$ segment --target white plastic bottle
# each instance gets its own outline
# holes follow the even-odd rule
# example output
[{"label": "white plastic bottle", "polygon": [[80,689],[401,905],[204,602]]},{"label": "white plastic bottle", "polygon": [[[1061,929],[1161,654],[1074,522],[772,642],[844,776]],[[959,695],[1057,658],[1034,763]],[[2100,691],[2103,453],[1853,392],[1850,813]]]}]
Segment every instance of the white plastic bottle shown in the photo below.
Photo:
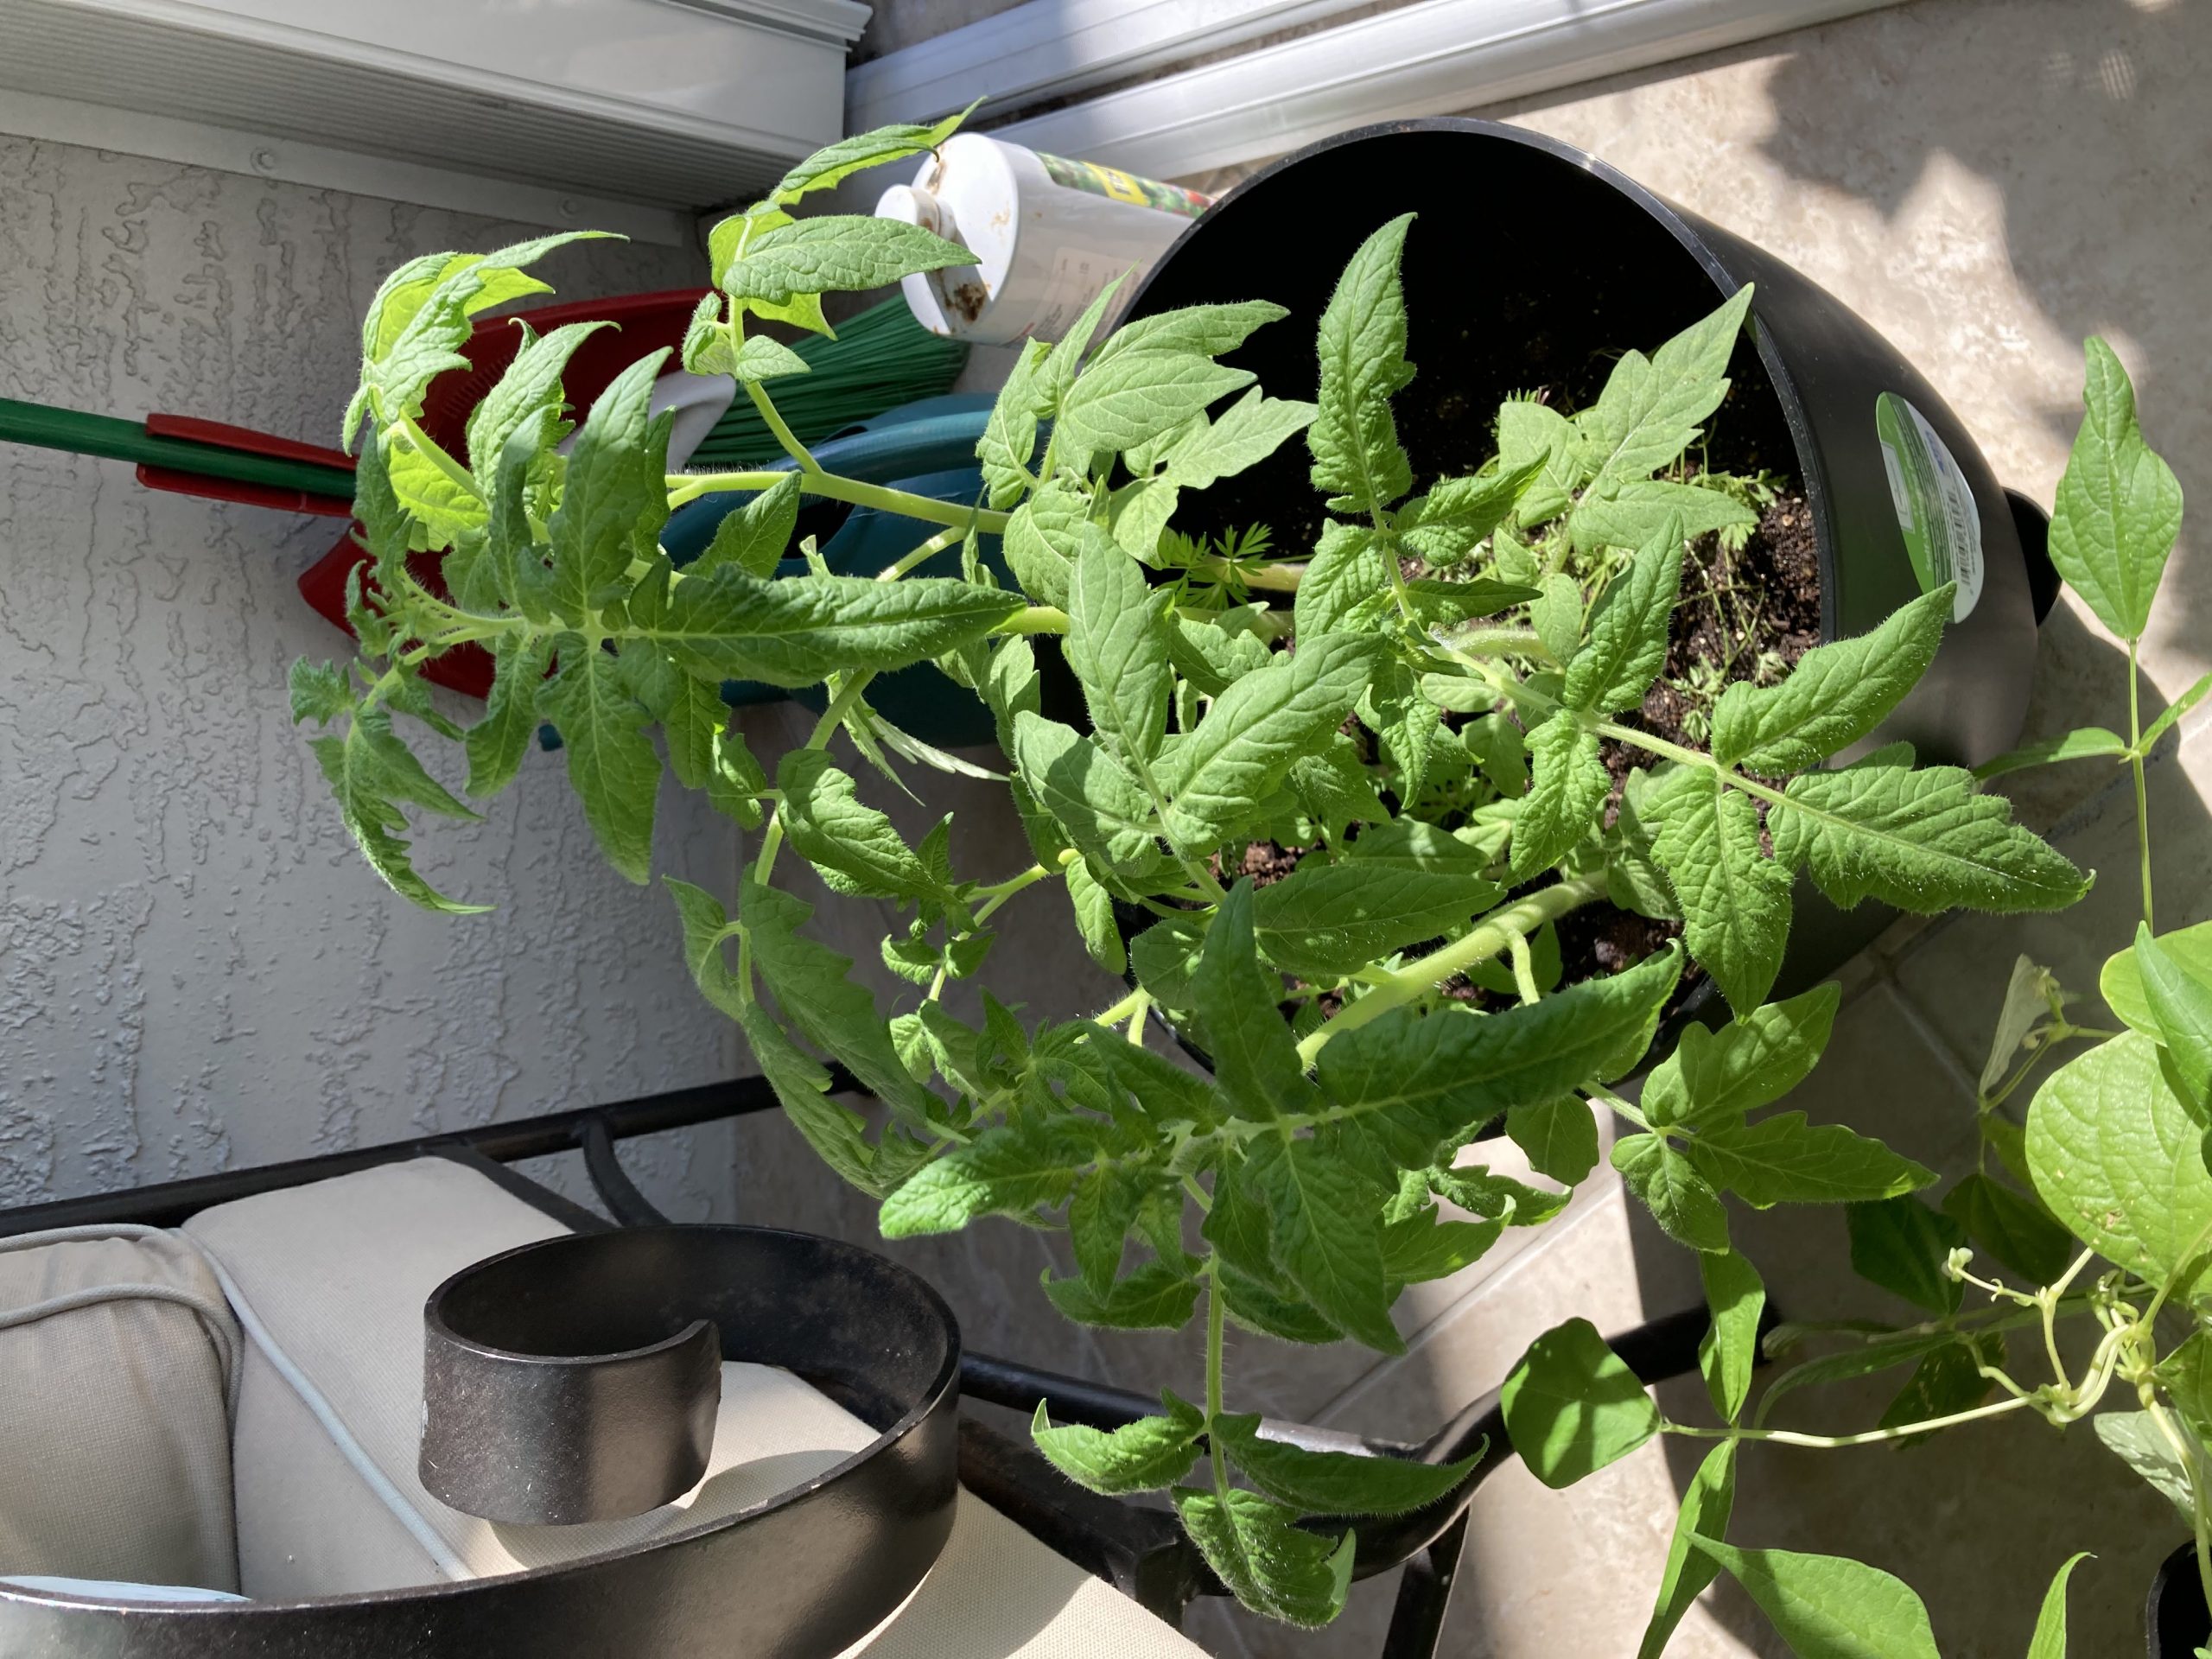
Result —
[{"label": "white plastic bottle", "polygon": [[1212,200],[1209,196],[1090,163],[1047,156],[979,134],[958,134],[930,156],[911,184],[893,187],[879,200],[876,214],[921,226],[970,250],[976,264],[906,277],[902,290],[917,320],[936,334],[985,344],[1009,344],[1032,338],[1057,340],[1109,281],[1124,271],[1146,270]]}]

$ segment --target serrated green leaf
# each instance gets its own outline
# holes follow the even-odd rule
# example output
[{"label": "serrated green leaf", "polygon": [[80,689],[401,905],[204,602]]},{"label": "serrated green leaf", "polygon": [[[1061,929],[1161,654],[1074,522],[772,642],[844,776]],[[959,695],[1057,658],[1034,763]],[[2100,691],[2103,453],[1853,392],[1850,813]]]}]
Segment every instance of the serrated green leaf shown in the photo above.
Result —
[{"label": "serrated green leaf", "polygon": [[1589,492],[1604,496],[1630,482],[1649,478],[1677,459],[1697,433],[1700,424],[1718,408],[1728,388],[1727,366],[1749,309],[1752,289],[1746,285],[1717,309],[1669,340],[1649,359],[1631,350],[1617,361],[1598,402],[1579,417],[1579,465],[1589,480]]},{"label": "serrated green leaf", "polygon": [[1411,1284],[1449,1277],[1482,1258],[1502,1236],[1506,1222],[1503,1217],[1472,1222],[1441,1218],[1433,1205],[1385,1224],[1382,1237],[1383,1268],[1388,1280]]},{"label": "serrated green leaf", "polygon": [[469,338],[474,314],[548,289],[546,284],[524,274],[521,268],[567,243],[606,233],[574,231],[540,237],[485,255],[444,253],[422,256],[402,265],[382,283],[365,315],[362,331],[363,379],[344,416],[342,442],[351,449],[363,409],[373,403],[380,424],[420,416],[423,392],[440,372],[467,364],[459,348]]},{"label": "serrated green leaf", "polygon": [[813,912],[805,902],[747,878],[741,889],[741,918],[747,928],[753,967],[779,1005],[785,1020],[810,1042],[844,1064],[865,1088],[909,1122],[918,1126],[925,1121],[925,1096],[899,1060],[870,992],[849,978],[852,961],[798,932]]},{"label": "serrated green leaf", "polygon": [[1936,653],[1951,612],[1954,590],[1948,583],[1899,607],[1871,632],[1816,647],[1802,657],[1782,682],[1765,688],[1738,681],[1726,689],[1713,715],[1713,754],[1720,764],[1778,777],[1815,767],[1872,732],[1920,679]]},{"label": "serrated green leaf", "polygon": [[1076,847],[1114,869],[1137,875],[1159,864],[1154,809],[1149,796],[1112,755],[1066,727],[1023,709],[1015,715],[1014,757],[1021,777],[1039,804],[1063,827]]},{"label": "serrated green leaf", "polygon": [[1700,1252],[1723,1252],[1730,1249],[1726,1212],[1713,1187],[1690,1161],[1657,1134],[1638,1134],[1623,1136],[1613,1146],[1610,1160],[1626,1184],[1645,1205],[1662,1230],[1678,1243]]},{"label": "serrated green leaf", "polygon": [[537,727],[538,696],[551,653],[551,637],[531,632],[502,642],[495,659],[494,679],[483,717],[468,729],[465,741],[469,768],[467,791],[481,798],[499,792],[516,777]]},{"label": "serrated green leaf", "polygon": [[760,826],[761,816],[758,798],[768,788],[766,774],[737,732],[727,723],[714,734],[710,772],[707,786],[709,805],[750,830]]},{"label": "serrated green leaf", "polygon": [[850,895],[916,900],[932,895],[938,887],[887,817],[858,800],[853,778],[836,766],[824,751],[809,747],[787,752],[778,766],[777,785],[785,795],[779,816],[793,849],[812,864],[832,890]]},{"label": "serrated green leaf", "polygon": [[1565,1094],[1549,1100],[1516,1105],[1507,1110],[1506,1133],[1528,1157],[1532,1169],[1570,1188],[1580,1185],[1597,1165],[1599,1151],[1596,1122],[1590,1107],[1578,1096]]},{"label": "serrated green leaf", "polygon": [[1036,482],[1029,469],[1034,457],[1041,390],[1040,376],[1052,348],[1045,340],[1027,341],[998,393],[978,441],[976,452],[988,491],[988,505],[1002,511],[1014,502]]},{"label": "serrated green leaf", "polygon": [[1268,1212],[1271,1243],[1285,1275],[1326,1317],[1354,1338],[1386,1353],[1401,1353],[1405,1349],[1389,1318],[1389,1303],[1379,1243],[1381,1195],[1343,1162],[1326,1157],[1313,1141],[1265,1135],[1255,1140],[1237,1176]]},{"label": "serrated green leaf", "polygon": [[412,522],[409,546],[416,552],[450,548],[484,530],[487,515],[484,499],[470,481],[448,469],[459,467],[434,442],[410,435],[389,447],[385,456],[390,484],[398,505]]},{"label": "serrated green leaf", "polygon": [[1847,1211],[1852,1268],[1862,1278],[1940,1317],[1955,1313],[1961,1305],[1964,1287],[1942,1270],[1952,1249],[1965,1243],[1965,1230],[1954,1219],[1936,1211],[1916,1197],[1903,1196],[1882,1201],[1851,1204]]},{"label": "serrated green leaf", "polygon": [[1048,1123],[1025,1117],[1006,1127],[989,1129],[925,1166],[886,1200],[879,1218],[886,1238],[899,1238],[954,1231],[988,1214],[1024,1215],[1066,1202],[1081,1172],[1098,1157],[1096,1147],[1066,1123]]},{"label": "serrated green leaf", "polygon": [[1502,890],[1485,875],[1487,860],[1433,824],[1404,819],[1363,835],[1339,859],[1305,861],[1289,877],[1257,892],[1254,900],[1255,931],[1262,955],[1285,970],[1319,982],[1348,973],[1465,923],[1497,901]]},{"label": "serrated green leaf", "polygon": [[1627,481],[1608,495],[1592,492],[1576,504],[1568,522],[1568,534],[1577,551],[1588,552],[1608,547],[1636,549],[1644,546],[1672,520],[1678,524],[1680,536],[1689,540],[1725,530],[1745,530],[1758,523],[1758,514],[1719,490],[1658,478]]},{"label": "serrated green leaf", "polygon": [[1970,773],[1954,767],[1911,768],[1870,763],[1838,771],[1799,775],[1787,785],[1786,802],[1771,807],[1767,823],[1777,859],[1790,868],[1807,868],[1827,897],[1847,908],[1869,897],[1914,913],[1930,914],[1961,906],[1999,913],[2053,910],[2072,904],[2089,883],[2068,860],[2012,818],[2008,801],[1976,793]]},{"label": "serrated green leaf", "polygon": [[1080,1179],[1069,1205],[1068,1226],[1071,1244],[1084,1283],[1095,1294],[1107,1294],[1119,1271],[1128,1235],[1147,1190],[1147,1175],[1133,1166],[1111,1164]]},{"label": "serrated green leaf", "polygon": [[1056,480],[1048,480],[1012,513],[1001,541],[1008,567],[1023,590],[1035,602],[1065,608],[1068,601],[1074,561],[1081,546],[1081,532],[1091,507],[1089,499]]},{"label": "serrated green leaf", "polygon": [[1549,1100],[1580,1084],[1617,1077],[1640,1060],[1679,975],[1681,956],[1670,949],[1618,975],[1587,980],[1532,1003],[1485,1016],[1449,1008],[1424,1015],[1402,1008],[1335,1036],[1319,1050],[1316,1075],[1325,1094],[1351,1117],[1374,1118],[1409,1137],[1404,1166],[1421,1166],[1419,1148],[1460,1140],[1491,1118],[1516,1104]]},{"label": "serrated green leaf", "polygon": [[1306,434],[1313,461],[1312,481],[1339,511],[1366,514],[1386,508],[1412,487],[1412,471],[1391,416],[1389,399],[1414,378],[1414,367],[1405,359],[1408,325],[1400,270],[1403,245],[1414,216],[1408,213],[1382,226],[1362,244],[1341,275],[1320,321],[1318,343],[1320,367],[1318,412]]},{"label": "serrated green leaf", "polygon": [[294,660],[289,671],[288,686],[290,713],[295,725],[312,718],[321,726],[353,708],[355,701],[346,667],[335,662],[315,662],[304,657]]},{"label": "serrated green leaf", "polygon": [[1516,522],[1525,528],[1539,524],[1566,510],[1586,476],[1580,465],[1575,429],[1568,418],[1548,406],[1525,399],[1510,399],[1501,404],[1497,420],[1498,461],[1501,472],[1516,473],[1534,466],[1537,470],[1524,486],[1515,513]]},{"label": "serrated green leaf", "polygon": [[1165,1397],[1171,1414],[1141,1419],[1109,1433],[1083,1425],[1051,1426],[1045,1401],[1039,1402],[1032,1423],[1032,1438],[1040,1452],[1065,1475],[1090,1491],[1114,1497],[1168,1488],[1186,1475],[1198,1456],[1198,1439],[1206,1427],[1202,1412],[1171,1395]]},{"label": "serrated green leaf", "polygon": [[1924,1605],[1908,1586],[1889,1573],[1847,1559],[1775,1550],[1742,1550],[1694,1535],[1690,1544],[1728,1571],[1767,1616],[1798,1659],[1940,1659]]},{"label": "serrated green leaf", "polygon": [[748,238],[741,254],[717,276],[719,285],[734,298],[784,303],[800,295],[861,291],[893,283],[909,275],[974,263],[970,251],[914,225],[873,216],[824,215],[790,222]]},{"label": "serrated green leaf", "polygon": [[1651,1074],[1643,1099],[1647,1116],[1655,1125],[1698,1124],[1738,1121],[1747,1112],[1783,1097],[1812,1071],[1827,1044],[1840,1001],[1840,988],[1830,982],[1785,1001],[1764,1007],[1714,1031],[1694,1023],[1685,1030],[1675,1052]]},{"label": "serrated green leaf", "polygon": [[1738,1252],[1700,1254],[1698,1263],[1713,1322],[1700,1344],[1700,1366],[1716,1410],[1727,1422],[1736,1422],[1747,1399],[1759,1349],[1759,1326],[1766,1300],[1765,1287],[1755,1268]]},{"label": "serrated green leaf", "polygon": [[1077,1323],[1116,1329],[1179,1329],[1188,1324],[1195,1309],[1199,1287],[1197,1281],[1168,1263],[1147,1262],[1116,1283],[1103,1295],[1094,1294],[1081,1278],[1053,1279],[1048,1271],[1042,1282],[1049,1299],[1062,1315]]},{"label": "serrated green leaf", "polygon": [[563,404],[562,377],[572,355],[594,331],[614,325],[603,320],[560,325],[540,338],[531,334],[526,322],[517,318],[514,324],[524,331],[524,343],[499,380],[469,412],[466,428],[466,446],[470,469],[481,480],[494,474],[508,442],[518,433],[529,433],[534,450],[552,442]]},{"label": "serrated green leaf", "polygon": [[2126,741],[2115,733],[2103,728],[2084,728],[2012,750],[1973,769],[1973,776],[1980,782],[2021,770],[2085,758],[2124,759],[2129,751]]},{"label": "serrated green leaf", "polygon": [[2116,355],[2100,337],[2086,340],[2085,416],[2058,488],[2048,538],[2051,562],[2104,625],[2124,639],[2139,639],[2147,627],[2153,600],[2179,530],[2183,507],[2182,489],[2169,467],[2145,443],[2138,420],[2133,385]]},{"label": "serrated green leaf", "polygon": [[2037,1192],[2055,1215],[2081,1240],[2117,1265],[2163,1287],[2189,1263],[2199,1263],[2207,1239],[2212,1237],[2212,1178],[2199,1151],[2202,1130],[2165,1077],[2155,1042],[2131,1030],[2069,1061],[2039,1087],[2028,1113],[2026,1149]]},{"label": "serrated green leaf", "polygon": [[1608,587],[1590,619],[1586,640],[1565,664],[1565,702],[1568,707],[1586,714],[1607,714],[1638,707],[1665,661],[1669,627],[1679,592],[1683,550],[1681,518],[1671,515],[1662,519],[1658,531],[1643,543],[1626,572]]},{"label": "serrated green leaf", "polygon": [[1610,1348],[1589,1322],[1577,1318],[1554,1328],[1533,1342],[1503,1386],[1501,1400],[1506,1427],[1515,1449],[1535,1478],[1549,1488],[1563,1489],[1637,1449],[1660,1431],[1660,1414],[1640,1381]]},{"label": "serrated green leaf", "polygon": [[651,416],[648,404],[664,349],[639,360],[622,372],[596,399],[575,439],[565,476],[561,504],[550,522],[555,601],[568,620],[581,623],[587,612],[616,597],[634,556],[652,549],[653,538],[667,515],[665,447],[670,416]]},{"label": "serrated green leaf", "polygon": [[1330,635],[1309,642],[1292,658],[1243,677],[1214,701],[1195,730],[1184,739],[1163,768],[1162,782],[1173,796],[1163,822],[1171,840],[1187,849],[1218,847],[1253,817],[1254,807],[1276,788],[1298,757],[1319,748],[1350,713],[1375,667],[1380,643],[1363,635]]},{"label": "serrated green leaf", "polygon": [[1126,969],[1126,953],[1114,916],[1112,895],[1101,885],[1084,860],[1077,857],[1063,871],[1068,893],[1087,951],[1102,969],[1118,976]]},{"label": "serrated green leaf", "polygon": [[1934,1173],[1840,1125],[1810,1125],[1802,1111],[1778,1113],[1751,1126],[1716,1125],[1703,1129],[1686,1142],[1686,1153],[1715,1186],[1735,1194],[1758,1209],[1777,1204],[1869,1201],[1898,1196],[1933,1183]]},{"label": "serrated green leaf", "polygon": [[601,849],[615,869],[627,880],[641,884],[649,880],[655,807],[661,772],[661,759],[645,730],[646,714],[628,692],[615,658],[574,642],[563,653],[560,671],[539,693],[539,708],[561,733],[569,778]]},{"label": "serrated green leaf", "polygon": [[2077,1552],[2061,1565],[2046,1591],[2025,1659],[2067,1659],[2067,1588],[2072,1572],[2082,1560],[2091,1558],[2089,1552]]},{"label": "serrated green leaf", "polygon": [[456,801],[448,807],[434,804],[439,797],[452,801],[391,729],[389,713],[377,709],[355,715],[345,735],[312,738],[308,744],[340,806],[342,819],[369,865],[397,893],[425,908],[452,914],[480,914],[490,907],[467,905],[450,899],[431,886],[413,867],[410,843],[397,833],[408,826],[398,802],[411,801],[451,816],[474,817]]},{"label": "serrated green leaf", "polygon": [[790,545],[801,499],[798,475],[794,471],[723,516],[709,546],[686,569],[687,578],[701,577],[723,565],[733,565],[757,578],[772,577]]},{"label": "serrated green leaf", "polygon": [[1789,868],[1766,855],[1758,810],[1747,795],[1727,786],[1719,772],[1690,777],[1677,787],[1652,792],[1642,810],[1652,830],[1651,850],[1675,894],[1684,921],[1684,939],[1692,955],[1713,977],[1733,1009],[1745,1014],[1759,1007],[1779,972],[1790,925],[1792,876]]},{"label": "serrated green leaf", "polygon": [[1735,1459],[1738,1442],[1726,1440],[1709,1452],[1691,1480],[1680,1507],[1655,1607],[1637,1650],[1637,1659],[1659,1659],[1689,1606],[1718,1574],[1718,1565],[1691,1545],[1692,1536],[1719,1538],[1725,1532],[1732,1508],[1735,1486]]},{"label": "serrated green leaf", "polygon": [[678,575],[663,608],[652,608],[632,599],[629,633],[659,645],[687,671],[704,678],[751,678],[785,686],[809,685],[840,671],[887,671],[934,658],[967,641],[982,638],[1021,607],[1019,596],[950,578],[910,577],[893,583],[833,575],[763,579],[727,563],[702,576]]},{"label": "serrated green leaf", "polygon": [[935,149],[954,133],[976,106],[973,102],[966,110],[931,124],[892,124],[842,139],[813,153],[786,173],[766,200],[787,207],[813,191],[832,188],[856,172]]},{"label": "serrated green leaf", "polygon": [[1307,642],[1346,626],[1357,608],[1387,588],[1388,575],[1384,554],[1371,528],[1334,522],[1325,524],[1313,558],[1308,563],[1292,604],[1295,637]]},{"label": "serrated green leaf", "polygon": [[1277,1008],[1283,996],[1281,978],[1258,963],[1254,948],[1252,882],[1248,877],[1238,880],[1217,906],[1192,982],[1192,1003],[1205,1036],[1216,1078],[1234,1114],[1248,1119],[1270,1119],[1309,1109],[1314,1097],[1287,1024]]},{"label": "serrated green leaf", "polygon": [[1256,386],[1210,422],[1202,416],[1164,452],[1164,479],[1180,487],[1206,489],[1220,479],[1243,472],[1274,453],[1282,443],[1308,426],[1317,412],[1312,404],[1268,397]]},{"label": "serrated green leaf", "polygon": [[1581,587],[1573,577],[1559,571],[1541,579],[1539,598],[1530,604],[1530,622],[1545,650],[1557,661],[1566,662],[1578,651],[1582,635],[1584,607]]},{"label": "serrated green leaf", "polygon": [[1252,384],[1252,372],[1221,365],[1213,357],[1235,347],[1254,329],[1286,314],[1280,307],[1255,301],[1241,304],[1194,307],[1146,318],[1124,327],[1108,340],[1059,398],[1054,443],[1069,459],[1130,450],[1182,429],[1218,398]]},{"label": "serrated green leaf", "polygon": [[1224,1415],[1216,1419],[1211,1428],[1234,1465],[1264,1493],[1301,1513],[1335,1516],[1398,1515],[1419,1509],[1452,1492],[1480,1459],[1481,1452],[1452,1464],[1428,1464],[1407,1459],[1309,1450],[1261,1435],[1258,1415]]},{"label": "serrated green leaf", "polygon": [[1216,1492],[1179,1488],[1173,1494],[1177,1510],[1189,1535],[1224,1583],[1247,1607],[1294,1625],[1316,1629],[1332,1621],[1342,1609],[1350,1583],[1355,1540],[1349,1532],[1337,1543],[1294,1526],[1295,1513],[1254,1492],[1240,1490]]},{"label": "serrated green leaf", "polygon": [[1610,778],[1603,765],[1598,736],[1569,713],[1562,712],[1536,727],[1526,738],[1532,773],[1531,785],[1513,823],[1510,862],[1516,880],[1526,880],[1560,862],[1575,847],[1599,830],[1599,813],[1610,790]]},{"label": "serrated green leaf", "polygon": [[1530,461],[1516,468],[1505,467],[1473,476],[1442,480],[1399,509],[1395,519],[1402,543],[1431,567],[1444,568],[1461,563],[1512,515],[1523,490],[1542,466],[1541,461]]},{"label": "serrated green leaf", "polygon": [[1166,614],[1173,594],[1166,589],[1152,592],[1138,563],[1095,525],[1084,525],[1068,594],[1069,626],[1065,646],[1067,660],[1081,683],[1094,728],[1102,739],[1135,766],[1144,766],[1159,753],[1173,681]]}]

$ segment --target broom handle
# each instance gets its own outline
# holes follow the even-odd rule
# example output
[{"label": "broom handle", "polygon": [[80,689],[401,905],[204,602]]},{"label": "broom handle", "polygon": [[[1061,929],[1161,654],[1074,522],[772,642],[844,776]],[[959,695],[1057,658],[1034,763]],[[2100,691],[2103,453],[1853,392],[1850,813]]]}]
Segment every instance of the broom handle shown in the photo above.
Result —
[{"label": "broom handle", "polygon": [[18,400],[0,398],[0,441],[134,462],[190,474],[350,500],[355,486],[353,474],[340,468],[253,454],[181,439],[149,435],[137,422]]}]

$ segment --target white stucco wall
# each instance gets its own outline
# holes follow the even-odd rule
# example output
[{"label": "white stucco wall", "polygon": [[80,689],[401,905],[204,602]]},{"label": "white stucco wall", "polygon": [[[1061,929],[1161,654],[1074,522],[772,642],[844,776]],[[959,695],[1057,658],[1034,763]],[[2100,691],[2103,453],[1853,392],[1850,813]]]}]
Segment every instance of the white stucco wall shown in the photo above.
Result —
[{"label": "white stucco wall", "polygon": [[[533,752],[518,784],[476,825],[435,823],[420,842],[423,864],[444,889],[502,906],[488,918],[435,918],[394,899],[354,854],[283,702],[286,668],[299,653],[338,655],[348,642],[306,607],[293,582],[335,539],[340,524],[142,490],[126,465],[0,444],[0,1205],[201,1173],[709,1081],[734,1074],[737,1044],[687,982],[667,901],[627,887],[599,860],[554,756]],[[211,417],[328,444],[353,378],[359,313],[384,272],[417,251],[499,245],[530,228],[86,149],[0,137],[0,394],[134,417],[156,410]],[[702,261],[682,251],[601,244],[558,254],[544,269],[564,298],[697,282]],[[688,1217],[728,1212],[728,1136],[667,1137],[633,1160],[647,1190]],[[729,828],[672,791],[664,797],[662,865],[726,888],[735,851]],[[457,788],[460,770],[425,745],[431,768]]]}]

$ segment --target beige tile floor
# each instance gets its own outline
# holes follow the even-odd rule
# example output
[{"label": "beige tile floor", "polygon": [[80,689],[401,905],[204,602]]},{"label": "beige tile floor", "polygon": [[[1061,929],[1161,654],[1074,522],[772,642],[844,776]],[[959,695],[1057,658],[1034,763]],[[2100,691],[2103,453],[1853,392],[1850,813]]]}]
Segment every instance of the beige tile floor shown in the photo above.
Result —
[{"label": "beige tile floor", "polygon": [[[2212,359],[2212,6],[2201,0],[1917,0],[1894,10],[1491,111],[1589,148],[1652,188],[1793,261],[1884,331],[1953,404],[2007,481],[2048,502],[2076,418],[2082,334],[2104,332],[2135,373],[2149,429],[2192,493],[2212,501],[2212,399],[2197,389]],[[1777,1452],[1747,1463],[1733,1535],[1742,1542],[1855,1554],[1904,1574],[1927,1599],[1948,1659],[2019,1655],[2046,1575],[2075,1548],[2099,1552],[2074,1580],[2075,1659],[2140,1653],[2139,1599],[2172,1525],[2088,1436],[2007,1421],[1903,1452]],[[2022,811],[2106,879],[2065,918],[1961,918],[1895,930],[1846,974],[1847,1001],[1827,1063],[1794,1101],[1817,1119],[1847,1121],[1950,1171],[1971,1151],[1970,1089],[2012,957],[2027,950],[2084,988],[2133,918],[2131,801],[2111,774],[2093,765],[2041,775],[2018,791]],[[1529,1338],[1576,1312],[1614,1330],[1696,1300],[1692,1267],[1602,1179],[1533,1247],[1484,1263],[1403,1311],[1409,1353],[1396,1362],[1241,1343],[1230,1360],[1233,1393],[1249,1405],[1370,1432],[1414,1434],[1503,1376]],[[1453,1659],[1606,1659],[1634,1652],[1688,1461],[1655,1446],[1563,1495],[1509,1467],[1483,1489],[1444,1652]],[[1190,1382],[1198,1359],[1192,1338],[1112,1338],[1066,1327],[1036,1288],[1053,1243],[1015,1227],[899,1248],[948,1292],[974,1344],[1135,1383]],[[2152,772],[2163,925],[2212,917],[2205,799],[2212,781],[2211,704]],[[1842,1218],[1802,1212],[1739,1218],[1738,1235],[1793,1318],[1881,1312],[1878,1294],[1836,1281]],[[990,976],[1018,987],[1037,1013],[1072,1014],[1116,992],[1082,955],[1051,901],[1009,908]],[[2120,715],[2125,659],[2092,620],[2069,607],[2045,626],[2031,733]],[[866,1206],[823,1178],[779,1124],[752,1125],[740,1197],[749,1217],[874,1233]],[[2177,553],[2145,664],[2155,707],[2212,666],[2212,571],[2201,529]],[[1336,1630],[1302,1637],[1202,1607],[1192,1628],[1220,1655],[1312,1659],[1374,1653],[1390,1605],[1386,1580],[1362,1587]],[[908,809],[916,828],[957,807],[962,867],[988,878],[1027,862],[1015,827],[983,786],[954,785]],[[1724,1588],[1691,1614],[1673,1651],[1700,1659],[1783,1651],[1753,1608]],[[872,963],[877,918],[846,903],[823,906],[823,930]],[[1840,1421],[1871,1421],[1885,1401],[1879,1387],[1825,1402]],[[755,717],[764,753],[792,738],[772,711]],[[1694,1383],[1668,1402],[1687,1417],[1699,1410]],[[902,30],[932,32],[908,7]]]}]

